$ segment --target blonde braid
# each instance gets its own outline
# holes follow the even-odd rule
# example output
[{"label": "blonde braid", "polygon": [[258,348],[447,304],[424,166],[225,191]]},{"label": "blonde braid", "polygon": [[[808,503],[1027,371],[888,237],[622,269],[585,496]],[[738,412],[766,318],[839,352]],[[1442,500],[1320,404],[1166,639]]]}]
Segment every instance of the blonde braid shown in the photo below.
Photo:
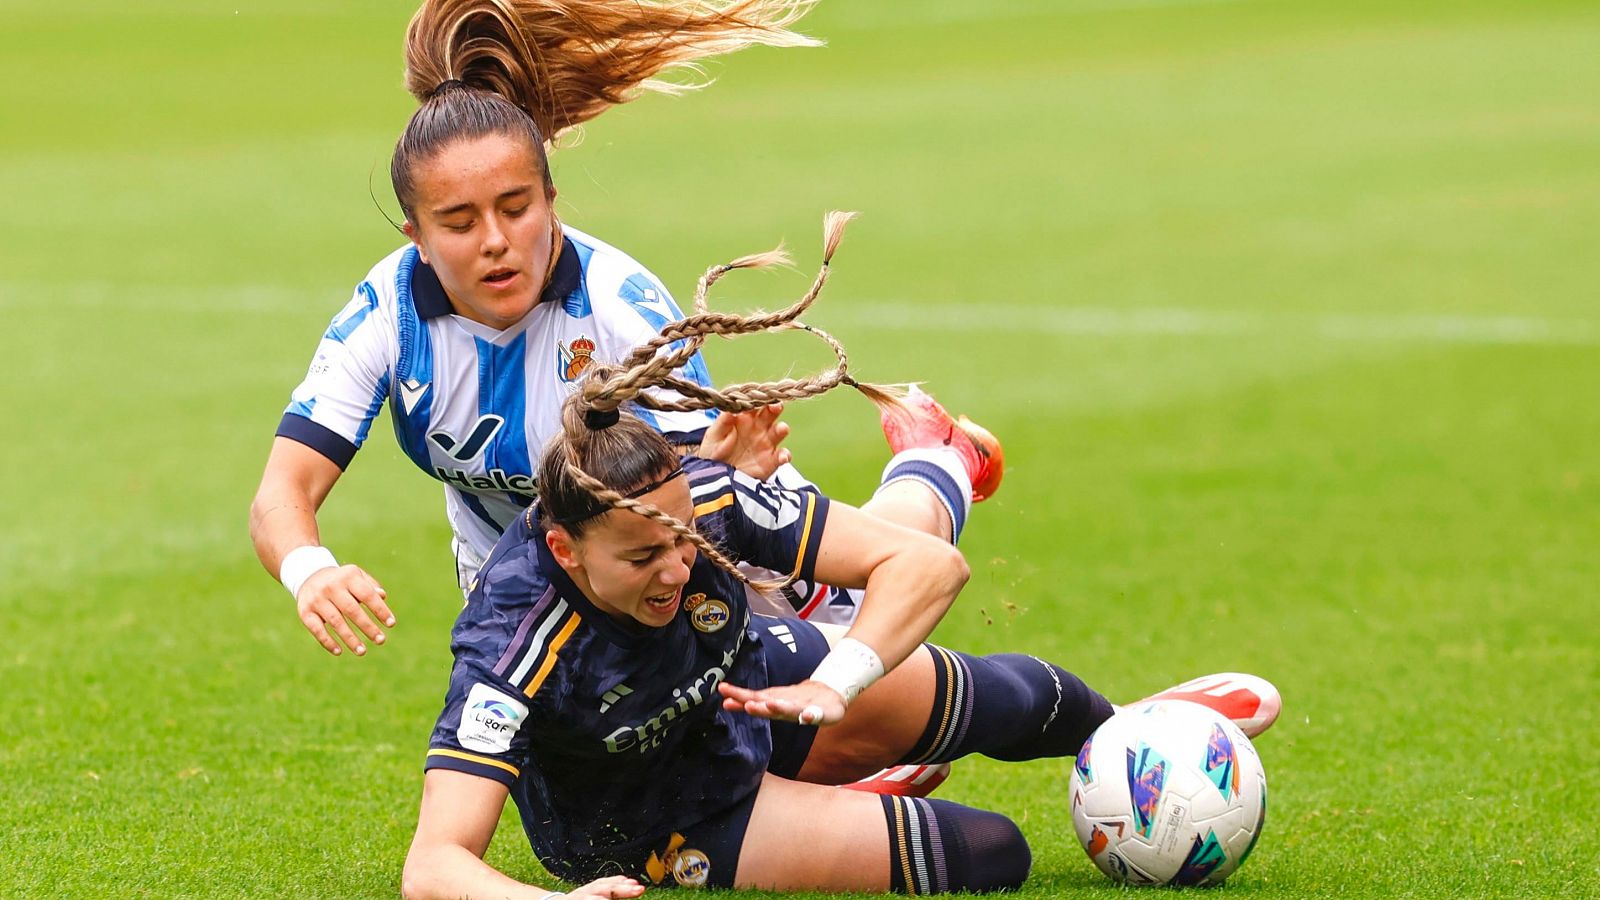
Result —
[{"label": "blonde braid", "polygon": [[[798,317],[811,307],[828,281],[832,260],[846,227],[858,214],[833,210],[824,219],[824,261],[810,288],[794,304],[776,312],[747,317],[706,311],[709,287],[733,269],[760,267],[788,262],[789,257],[781,247],[766,253],[749,256],[709,269],[701,278],[694,298],[697,314],[665,325],[657,336],[634,350],[621,365],[622,372],[586,383],[583,397],[596,409],[611,410],[630,400],[651,409],[681,411],[715,408],[735,412],[750,410],[785,400],[813,397],[843,384],[858,388],[877,404],[898,404],[894,388],[860,384],[847,375],[848,358],[842,345],[828,333],[798,321]],[[697,353],[708,333],[726,337],[799,327],[818,337],[833,350],[839,362],[835,368],[817,377],[763,383],[751,382],[717,390],[693,384],[670,374]],[[644,393],[656,386],[670,387],[685,397],[682,401],[663,400]],[[682,345],[663,355],[659,349],[680,341]]]},{"label": "blonde braid", "polygon": [[[733,412],[751,411],[777,402],[815,397],[843,384],[856,388],[880,406],[900,406],[897,388],[860,383],[848,374],[848,356],[842,344],[829,333],[797,320],[812,305],[827,282],[833,256],[854,213],[829,212],[824,221],[824,261],[809,290],[793,304],[777,312],[748,317],[708,311],[709,288],[732,270],[788,263],[788,255],[780,248],[709,268],[698,282],[694,299],[696,314],[664,326],[655,338],[635,349],[620,367],[594,366],[586,383],[573,399],[592,412],[611,413],[630,401],[647,408],[665,411],[689,411],[713,408]],[[735,384],[718,390],[671,374],[699,350],[708,334],[730,336],[800,328],[827,344],[838,360],[833,368],[809,378]],[[625,496],[587,473],[569,457],[564,465],[565,473],[604,506],[627,510],[659,524],[694,544],[709,560],[761,594],[789,584],[799,572],[777,581],[753,581],[693,528],[650,504]],[[676,391],[682,399],[664,399],[644,392],[659,386]],[[681,340],[684,344],[663,355],[659,350]]]}]

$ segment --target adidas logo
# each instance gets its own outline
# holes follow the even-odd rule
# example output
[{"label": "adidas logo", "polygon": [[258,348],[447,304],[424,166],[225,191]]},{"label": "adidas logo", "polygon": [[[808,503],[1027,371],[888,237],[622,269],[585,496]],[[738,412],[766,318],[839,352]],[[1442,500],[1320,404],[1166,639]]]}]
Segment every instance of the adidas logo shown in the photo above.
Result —
[{"label": "adidas logo", "polygon": [[768,631],[780,639],[792,654],[798,652],[796,640],[789,626],[781,624],[769,626]]},{"label": "adidas logo", "polygon": [[622,698],[634,692],[624,684],[619,684],[614,688],[604,693],[602,697],[602,702],[600,706],[600,713],[604,714],[609,710],[614,703],[618,702]]}]

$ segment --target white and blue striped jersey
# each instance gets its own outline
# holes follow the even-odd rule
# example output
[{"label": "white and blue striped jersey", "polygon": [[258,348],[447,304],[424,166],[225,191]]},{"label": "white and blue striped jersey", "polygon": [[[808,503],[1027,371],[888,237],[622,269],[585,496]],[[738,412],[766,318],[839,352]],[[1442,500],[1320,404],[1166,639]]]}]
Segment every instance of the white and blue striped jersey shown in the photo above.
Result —
[{"label": "white and blue striped jersey", "polygon": [[[345,469],[365,439],[380,409],[387,404],[400,447],[421,470],[443,482],[459,565],[470,571],[480,566],[506,528],[537,494],[534,475],[544,444],[559,431],[560,407],[591,361],[615,363],[682,314],[661,282],[626,254],[573,228],[564,227],[563,249],[539,303],[518,323],[502,332],[454,314],[438,278],[410,244],[376,264],[324,333],[305,379],[294,392],[276,434],[306,444]],[[697,440],[715,412],[661,413],[630,408],[659,431],[684,441]],[[708,386],[711,380],[698,353],[677,374]]]}]

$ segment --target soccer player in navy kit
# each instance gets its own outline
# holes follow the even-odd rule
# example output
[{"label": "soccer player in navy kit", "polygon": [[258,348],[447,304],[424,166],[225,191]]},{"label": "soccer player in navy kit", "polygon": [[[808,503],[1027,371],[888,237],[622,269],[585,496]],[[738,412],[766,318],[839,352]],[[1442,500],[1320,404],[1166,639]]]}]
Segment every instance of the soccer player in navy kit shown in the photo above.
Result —
[{"label": "soccer player in navy kit", "polygon": [[[551,896],[506,877],[481,860],[508,795],[515,801],[529,841],[546,868],[582,886],[573,896],[634,897],[648,884],[930,893],[1008,889],[1023,883],[1032,861],[1025,839],[1009,818],[945,801],[871,794],[834,787],[889,764],[945,762],[973,752],[1008,760],[1073,755],[1113,706],[1061,667],[1018,653],[977,658],[922,643],[969,577],[965,561],[948,542],[883,521],[818,494],[756,481],[721,463],[678,457],[660,434],[621,407],[660,402],[645,390],[660,379],[669,339],[705,329],[744,334],[769,328],[772,316],[734,326],[723,316],[693,316],[629,358],[630,370],[599,366],[563,407],[562,432],[546,447],[540,467],[541,498],[507,530],[483,568],[453,633],[454,666],[446,701],[430,742],[419,822],[402,879],[407,897]],[[848,634],[832,639],[810,622],[752,614],[740,561],[796,577],[866,589],[866,601]],[[1215,697],[1194,695],[1258,735],[1277,715],[1277,693],[1263,680],[1242,676],[1233,680],[1256,691],[1249,711]],[[746,386],[696,395],[705,404],[737,411],[769,386]],[[818,378],[789,384],[799,397],[844,382],[842,355],[839,368]],[[809,298],[781,315],[791,321]]]},{"label": "soccer player in navy kit", "polygon": [[[396,148],[391,173],[412,242],[377,263],[324,334],[305,380],[286,409],[251,512],[252,537],[260,560],[296,597],[298,619],[329,653],[363,653],[395,622],[383,586],[360,565],[341,565],[321,542],[315,513],[362,444],[381,407],[388,405],[400,446],[419,468],[442,483],[463,592],[502,532],[533,499],[538,449],[558,430],[558,407],[589,365],[616,360],[681,314],[662,284],[625,253],[556,219],[544,141],[631,95],[661,70],[753,43],[788,45],[810,43],[787,28],[810,4],[796,0],[763,0],[658,6],[589,2],[429,0],[416,15],[407,34],[407,84],[422,102]],[[869,505],[874,513],[955,540],[975,490],[981,498],[1000,477],[998,460],[983,454],[968,432],[927,399],[911,423],[885,422],[897,452],[928,442],[927,430],[942,428],[951,446],[897,457],[885,472],[885,491]],[[788,452],[774,447],[787,431],[773,408],[714,420],[706,411],[641,411],[653,427],[714,456],[767,476]],[[686,382],[709,385],[704,362],[694,353],[680,371]],[[823,589],[796,600],[827,614]],[[854,614],[850,596],[837,595],[842,619]],[[570,40],[582,30],[593,42]]]}]

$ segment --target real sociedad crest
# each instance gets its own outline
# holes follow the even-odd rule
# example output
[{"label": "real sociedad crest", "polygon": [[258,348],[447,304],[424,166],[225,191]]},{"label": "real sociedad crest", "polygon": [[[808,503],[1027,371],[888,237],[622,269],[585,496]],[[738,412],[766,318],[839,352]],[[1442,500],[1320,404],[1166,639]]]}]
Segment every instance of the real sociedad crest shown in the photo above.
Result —
[{"label": "real sociedad crest", "polygon": [[593,353],[596,347],[595,341],[581,335],[564,346],[557,341],[557,373],[561,381],[569,383],[578,379],[593,362]]}]

